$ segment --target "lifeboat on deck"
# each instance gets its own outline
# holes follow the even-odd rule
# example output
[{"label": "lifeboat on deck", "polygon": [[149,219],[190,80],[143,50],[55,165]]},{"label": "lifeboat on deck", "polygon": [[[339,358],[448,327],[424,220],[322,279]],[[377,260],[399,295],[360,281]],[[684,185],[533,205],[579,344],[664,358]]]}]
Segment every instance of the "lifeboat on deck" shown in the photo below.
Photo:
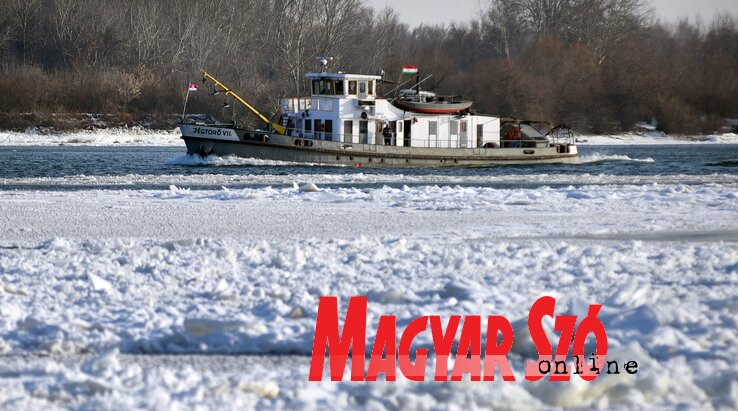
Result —
[{"label": "lifeboat on deck", "polygon": [[399,97],[393,101],[393,105],[403,110],[411,112],[429,114],[452,114],[462,112],[468,110],[474,102],[469,100],[464,100],[459,96],[438,96],[433,92],[421,90],[419,92],[413,89],[401,90]]}]

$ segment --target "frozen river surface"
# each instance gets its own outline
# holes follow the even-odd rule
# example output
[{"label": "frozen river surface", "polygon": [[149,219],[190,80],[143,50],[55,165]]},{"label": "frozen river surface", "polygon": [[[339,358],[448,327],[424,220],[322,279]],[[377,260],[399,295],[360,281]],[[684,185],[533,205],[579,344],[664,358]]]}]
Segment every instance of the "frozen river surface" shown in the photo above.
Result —
[{"label": "frozen river surface", "polygon": [[[0,188],[0,407],[12,409],[92,408],[326,409],[331,408],[404,409],[553,409],[586,408],[665,409],[734,409],[738,407],[738,153],[735,145],[691,145],[685,146],[585,147],[581,165],[470,169],[374,170],[296,166],[230,158],[202,159],[181,155],[181,148],[41,147],[1,147]],[[319,296],[339,295],[343,313],[348,296],[369,296],[368,325],[374,330],[380,315],[394,314],[402,324],[420,315],[506,315],[514,324],[517,338],[510,357],[518,383],[408,383],[307,383],[307,371]],[[522,365],[536,353],[524,326],[531,303],[544,294],[557,297],[556,313],[584,316],[589,304],[603,304],[600,316],[608,331],[609,359],[638,361],[637,375],[602,376],[595,383],[523,383]],[[306,182],[318,185],[319,192],[305,192]],[[430,344],[430,335],[420,334],[418,344]]]}]

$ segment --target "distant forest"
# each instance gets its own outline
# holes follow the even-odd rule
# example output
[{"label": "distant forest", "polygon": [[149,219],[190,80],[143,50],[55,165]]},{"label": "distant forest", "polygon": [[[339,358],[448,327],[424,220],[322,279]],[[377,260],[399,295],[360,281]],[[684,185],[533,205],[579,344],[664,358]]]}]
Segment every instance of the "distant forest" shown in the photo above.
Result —
[{"label": "distant forest", "polygon": [[[308,92],[303,73],[318,70],[316,56],[333,56],[329,69],[374,74],[384,70],[388,79],[397,80],[403,64],[418,65],[422,76],[433,74],[422,86],[438,92],[460,94],[474,100],[476,112],[569,124],[580,132],[605,133],[631,130],[635,122],[656,118],[660,130],[672,133],[714,132],[729,118],[738,117],[738,25],[735,15],[720,15],[710,22],[687,20],[669,24],[657,21],[642,0],[488,0],[472,22],[409,28],[391,8],[376,11],[361,0],[1,0],[0,9],[0,127],[25,128],[28,115],[90,113],[113,114],[123,123],[149,117],[156,127],[172,127],[184,100],[188,81],[200,81],[199,71],[206,69],[268,115],[278,113],[277,98]],[[210,96],[206,85],[191,97],[188,111],[227,115],[221,96]],[[255,121],[240,111],[240,120]]]}]

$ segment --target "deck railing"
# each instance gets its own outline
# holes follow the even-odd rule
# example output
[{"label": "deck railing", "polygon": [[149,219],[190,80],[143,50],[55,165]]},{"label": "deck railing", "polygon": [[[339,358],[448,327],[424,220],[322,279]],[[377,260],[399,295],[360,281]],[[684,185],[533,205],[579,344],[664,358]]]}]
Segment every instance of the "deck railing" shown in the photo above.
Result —
[{"label": "deck railing", "polygon": [[[315,141],[329,141],[363,147],[390,146],[424,148],[495,148],[489,146],[485,147],[485,143],[479,145],[475,136],[468,136],[465,143],[460,137],[445,139],[432,138],[420,139],[414,136],[412,138],[412,146],[404,144],[410,139],[405,139],[403,135],[398,136],[395,132],[391,137],[387,138],[380,132],[371,135],[367,133],[337,133],[322,131],[307,130],[295,128],[287,128],[286,136]],[[552,143],[550,139],[544,140],[522,139],[508,140],[501,139],[493,141],[498,147],[509,148],[532,148],[539,147],[542,142],[547,146]]]}]

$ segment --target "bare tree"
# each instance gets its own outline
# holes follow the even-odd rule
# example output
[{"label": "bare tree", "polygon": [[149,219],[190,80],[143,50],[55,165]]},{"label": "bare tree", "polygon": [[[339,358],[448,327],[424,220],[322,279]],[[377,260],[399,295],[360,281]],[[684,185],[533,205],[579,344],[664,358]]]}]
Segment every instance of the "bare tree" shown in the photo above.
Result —
[{"label": "bare tree", "polygon": [[319,0],[318,5],[315,9],[314,23],[315,27],[313,31],[312,50],[315,55],[331,56],[335,58],[335,64],[339,66],[345,62],[352,61],[366,51],[372,40],[357,34],[370,26],[371,10],[364,5],[362,0]]},{"label": "bare tree", "polygon": [[9,2],[2,2],[0,5],[0,57],[3,54],[10,40],[14,39],[14,34],[15,30],[14,23],[12,16],[12,10]]},{"label": "bare tree", "polygon": [[308,39],[311,32],[314,28],[311,19],[315,12],[317,4],[314,0],[274,0],[271,5],[269,19],[273,23],[266,26],[262,39],[263,47],[272,48],[276,51],[279,64],[283,66],[285,73],[290,80],[296,94],[302,94],[302,76],[311,57],[307,55]]},{"label": "bare tree", "polygon": [[621,45],[629,38],[637,37],[642,35],[642,29],[650,17],[650,10],[646,9],[642,0],[577,0],[573,5],[569,25],[569,33],[571,37],[586,44],[590,49],[595,61],[599,65],[603,64],[610,52]]},{"label": "bare tree", "polygon": [[[258,107],[276,111],[277,96],[306,93],[304,73],[317,69],[316,55],[334,56],[331,69],[374,74],[380,67],[393,77],[402,64],[414,64],[433,77],[423,86],[443,92],[462,92],[474,100],[477,111],[567,121],[583,129],[598,131],[629,127],[635,120],[655,116],[667,131],[713,131],[724,118],[738,113],[738,23],[732,15],[719,16],[711,25],[687,20],[672,26],[653,21],[644,0],[486,0],[489,7],[474,22],[446,25],[424,25],[410,30],[390,8],[376,12],[359,0],[132,0],[0,0],[0,93],[2,110],[95,111],[134,113],[169,113],[178,111],[186,82],[195,79],[201,69],[211,70]],[[214,110],[223,103],[200,92],[189,101],[196,110]]]},{"label": "bare tree", "polygon": [[522,44],[525,40],[525,28],[523,25],[523,15],[522,6],[519,1],[511,0],[491,0],[489,8],[482,19],[483,25],[483,40],[492,45],[492,47],[498,54],[503,55],[509,60],[511,59],[513,54],[518,54],[522,49]]},{"label": "bare tree", "polygon": [[524,18],[524,22],[537,36],[550,35],[557,36],[566,31],[568,22],[573,4],[575,0],[517,0],[518,4],[518,8],[522,11]]},{"label": "bare tree", "polygon": [[164,22],[167,11],[162,2],[139,0],[133,0],[127,5],[128,23],[128,34],[130,38],[135,64],[140,68],[161,66],[166,60],[166,48],[168,44],[164,40],[168,38],[167,26]]},{"label": "bare tree", "polygon": [[370,71],[382,68],[388,68],[386,65],[391,62],[400,48],[400,42],[404,39],[403,33],[406,32],[406,27],[400,23],[397,13],[392,8],[385,8],[378,12],[372,26],[373,42],[370,55],[366,63]]},{"label": "bare tree", "polygon": [[32,35],[39,22],[38,17],[40,13],[40,0],[7,0],[9,7],[13,26],[20,32],[16,39],[21,43],[22,64],[26,65],[28,51],[33,45],[33,39]]}]

